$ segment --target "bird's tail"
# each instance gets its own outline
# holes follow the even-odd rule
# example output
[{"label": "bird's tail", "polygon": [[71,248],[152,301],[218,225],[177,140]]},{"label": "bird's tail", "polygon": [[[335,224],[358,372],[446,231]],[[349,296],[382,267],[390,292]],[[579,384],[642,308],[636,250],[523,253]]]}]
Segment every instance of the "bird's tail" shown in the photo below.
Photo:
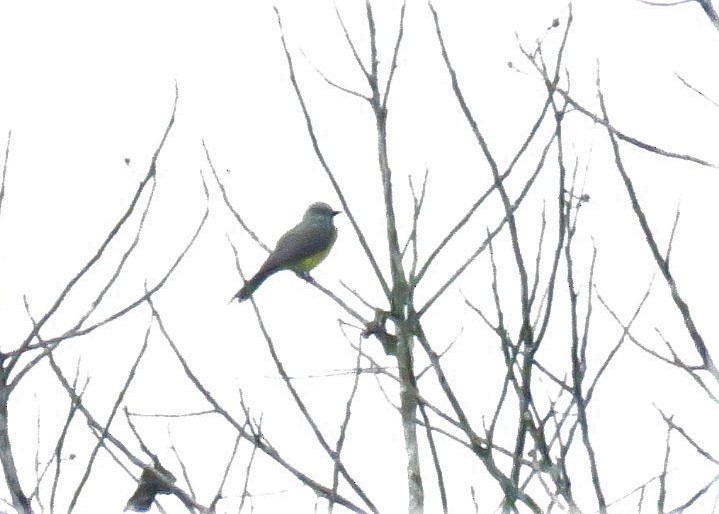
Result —
[{"label": "bird's tail", "polygon": [[140,485],[128,501],[124,511],[146,512],[150,509],[157,493],[152,487],[148,487],[145,483]]},{"label": "bird's tail", "polygon": [[241,302],[249,298],[255,291],[265,280],[269,275],[271,273],[263,272],[259,272],[248,281],[244,285],[233,298],[233,299],[237,298],[239,302]]}]

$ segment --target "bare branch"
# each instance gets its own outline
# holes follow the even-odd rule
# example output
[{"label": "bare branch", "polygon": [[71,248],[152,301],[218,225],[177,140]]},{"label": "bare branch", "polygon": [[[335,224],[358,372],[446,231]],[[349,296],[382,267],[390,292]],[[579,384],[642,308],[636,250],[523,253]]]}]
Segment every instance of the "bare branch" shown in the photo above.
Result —
[{"label": "bare branch", "polygon": [[[719,103],[712,99],[707,96],[707,95],[691,84],[679,74],[675,72],[675,75],[685,86],[701,96],[710,103],[716,107],[719,107]],[[695,1],[693,0],[683,0],[686,1]]]},{"label": "bare branch", "polygon": [[609,123],[604,97],[601,91],[598,73],[597,78],[597,89],[603,116],[614,153],[616,166],[623,180],[634,211],[641,227],[650,250],[666,282],[670,289],[672,298],[684,321],[685,326],[704,365],[714,378],[719,382],[719,371],[716,367],[703,339],[694,322],[690,309],[679,292],[675,281],[668,264],[660,252],[643,210],[640,205],[632,182],[625,169],[620,154],[617,139],[617,135]]},{"label": "bare branch", "polygon": [[[586,339],[580,342],[579,330],[578,309],[577,301],[578,297],[574,281],[574,266],[571,252],[573,239],[573,235],[567,222],[567,243],[565,247],[565,258],[567,269],[567,283],[569,294],[571,321],[571,332],[572,336],[571,354],[573,389],[573,395],[577,410],[577,415],[582,437],[582,441],[589,460],[591,477],[593,484],[599,512],[603,514],[607,513],[607,504],[599,477],[596,454],[591,442],[589,432],[589,424],[587,414],[587,400],[582,387],[586,369],[586,362],[584,358],[584,349],[586,345]],[[587,336],[591,307],[590,299],[592,294],[590,286],[588,294],[588,309],[583,337]],[[596,255],[596,248],[593,257],[590,278],[591,285]]]},{"label": "bare branch", "polygon": [[697,0],[677,0],[666,2],[658,2],[647,0],[637,0],[647,5],[663,7],[668,7],[693,2]]},{"label": "bare branch", "polygon": [[[196,495],[188,474],[186,465],[182,458],[181,458],[177,449],[174,443],[172,434],[170,428],[169,423],[167,427],[169,445],[172,452],[180,467],[182,474],[184,480],[191,495],[195,497]],[[126,412],[127,415],[127,409]],[[129,423],[129,417],[128,420]]]},{"label": "bare branch", "polygon": [[668,416],[658,408],[657,409],[670,430],[674,430],[680,434],[696,451],[706,459],[714,464],[719,465],[719,460],[713,456],[701,446],[687,433],[685,429],[678,425],[673,420],[673,416]]},{"label": "bare branch", "polygon": [[666,514],[683,514],[685,510],[693,504],[707,492],[715,483],[719,482],[719,475],[717,475],[691,497],[685,502],[681,505],[670,511]]},{"label": "bare branch", "polygon": [[666,481],[671,447],[670,442],[672,430],[672,426],[668,426],[665,443],[665,449],[662,472],[659,476],[659,493],[657,501],[657,513],[664,514],[665,512],[664,508],[666,496]]},{"label": "bare branch", "polygon": [[369,79],[369,74],[362,61],[351,38],[340,13],[335,0],[333,3],[337,17],[342,28],[346,40],[349,46],[358,65],[367,79]]},{"label": "bare branch", "polygon": [[406,4],[406,0],[403,3],[401,8],[398,28],[398,32],[390,68],[389,74],[385,88],[385,90],[382,101],[382,109],[386,110],[389,94],[395,71],[397,67],[397,60],[400,47],[404,32],[404,21]]},{"label": "bare branch", "polygon": [[[240,504],[238,509],[238,513],[242,511],[246,499],[249,495],[248,489],[250,476],[257,449],[257,445],[254,445],[252,449],[248,463],[245,470],[245,476],[241,498]],[[258,430],[261,431],[261,423]]]},{"label": "bare branch", "polygon": [[6,187],[7,169],[7,165],[9,156],[11,139],[12,135],[11,129],[8,133],[6,147],[2,176],[2,180],[0,183],[0,213],[2,207],[5,196]]},{"label": "bare branch", "polygon": [[437,477],[437,483],[439,490],[443,513],[448,514],[448,502],[443,473],[432,431],[425,407],[423,404],[419,404],[419,409],[426,428],[426,433],[435,470]]},{"label": "bare branch", "polygon": [[444,61],[451,80],[453,90],[456,98],[466,118],[492,172],[496,186],[500,188],[499,171],[497,165],[487,143],[471,113],[459,86],[457,76],[448,55],[440,27],[437,13],[430,1],[429,5],[434,21],[435,28]]},{"label": "bare branch", "polygon": [[649,143],[644,142],[616,129],[608,120],[593,113],[584,107],[571,97],[568,92],[560,88],[555,89],[574,109],[599,124],[603,126],[617,138],[644,150],[666,157],[691,162],[705,166],[715,168],[719,167],[717,165],[696,157],[690,155],[677,153],[665,150]]},{"label": "bare branch", "polygon": [[[590,402],[598,382],[623,343],[629,335],[629,331],[632,325],[637,318],[648,298],[652,287],[653,281],[651,281],[647,289],[630,320],[626,326],[623,326],[622,334],[619,340],[615,346],[610,352],[605,360],[597,372],[594,379],[591,384],[586,393],[586,403]],[[606,306],[603,300],[599,297],[600,301]]]},{"label": "bare branch", "polygon": [[328,84],[343,92],[359,98],[367,102],[371,102],[371,98],[366,95],[348,88],[342,86],[336,82],[331,79],[316,66],[306,54],[305,52],[301,50],[302,55],[305,57],[310,65],[321,78]]},{"label": "bare branch", "polygon": [[222,497],[222,491],[226,482],[230,470],[238,449],[240,441],[242,440],[242,435],[238,433],[234,443],[233,449],[228,460],[217,491],[209,507],[209,512],[215,512],[216,506],[218,502]]},{"label": "bare branch", "polygon": [[256,234],[244,221],[238,212],[233,206],[229,199],[226,189],[223,183],[219,178],[204,140],[203,138],[202,142],[206,157],[212,173],[219,187],[225,204],[230,211],[241,226],[256,243],[267,252],[269,253],[273,250],[269,246],[262,242]]},{"label": "bare branch", "polygon": [[672,246],[673,244],[680,215],[680,211],[678,208],[677,210],[675,218],[672,228],[666,254],[664,259],[668,266],[671,254]]},{"label": "bare branch", "polygon": [[437,355],[432,349],[417,319],[414,328],[417,338],[428,356],[438,377],[438,381],[457,416],[460,425],[467,438],[474,454],[478,456],[491,476],[497,481],[506,496],[515,498],[524,503],[534,514],[539,514],[543,511],[536,502],[528,495],[517,487],[497,466],[491,454],[491,449],[473,430],[465,413],[452,389],[442,368]]},{"label": "bare branch", "polygon": [[[353,385],[349,396],[345,406],[345,415],[340,427],[340,431],[334,453],[335,463],[333,473],[333,484],[332,488],[335,495],[338,487],[339,469],[339,462],[351,416],[351,409],[358,387],[361,370],[361,359],[362,355],[361,344],[361,338],[358,345],[356,364]],[[330,497],[329,511],[332,512],[334,503]]]}]

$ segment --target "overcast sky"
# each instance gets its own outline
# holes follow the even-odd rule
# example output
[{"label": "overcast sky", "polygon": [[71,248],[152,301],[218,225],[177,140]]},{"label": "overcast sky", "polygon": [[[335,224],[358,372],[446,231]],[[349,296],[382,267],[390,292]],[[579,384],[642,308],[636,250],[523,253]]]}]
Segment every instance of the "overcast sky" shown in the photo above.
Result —
[{"label": "overcast sky", "polygon": [[[175,83],[179,91],[176,121],[158,161],[157,190],[135,254],[94,317],[108,316],[160,278],[193,234],[205,210],[201,172],[210,185],[210,216],[195,245],[155,301],[184,356],[214,395],[239,414],[238,387],[283,454],[326,483],[332,471],[276,374],[250,304],[227,303],[241,285],[228,237],[237,247],[244,273],[253,273],[267,255],[230,216],[209,171],[203,140],[234,205],[263,242],[271,246],[314,200],[340,204],[314,153],[289,75],[271,2],[128,2],[110,6],[96,2],[1,3],[0,13],[0,149],[12,130],[4,201],[0,218],[0,348],[14,349],[30,328],[22,296],[35,316],[41,315],[100,243],[123,211],[146,171],[172,112]],[[681,82],[680,78],[719,101],[719,34],[695,2],[662,9],[633,0],[574,1],[574,21],[566,56],[573,96],[597,113],[596,78],[599,72],[611,120],[621,131],[662,148],[719,164],[719,109]],[[394,176],[401,241],[411,230],[410,176],[418,184],[429,169],[426,205],[420,223],[419,259],[425,257],[491,182],[491,176],[451,90],[426,2],[410,0],[389,107],[389,153]],[[546,98],[544,85],[519,50],[546,38],[547,55],[553,56],[569,11],[564,1],[435,1],[459,81],[501,167],[507,167]],[[347,88],[369,93],[329,1],[278,2],[289,49],[324,153],[388,278],[387,248],[373,118],[367,104],[328,85],[317,71]],[[590,415],[608,500],[618,499],[661,471],[665,431],[654,404],[688,425],[704,443],[715,446],[719,411],[682,375],[631,346],[609,369]],[[717,169],[654,155],[623,144],[622,154],[662,248],[666,248],[677,208],[682,210],[672,253],[672,268],[709,347],[716,353],[719,268],[716,264]],[[657,270],[630,207],[604,131],[576,112],[567,123],[568,155],[579,163],[580,182],[591,199],[583,208],[576,242],[582,294],[586,293],[592,243],[598,248],[595,284],[611,305],[627,322]],[[496,343],[463,298],[492,311],[491,270],[487,256],[479,258],[430,310],[426,320],[437,350],[461,335],[444,363],[472,411],[478,427],[493,405],[504,371]],[[258,304],[290,375],[305,378],[353,368],[356,356],[337,326],[344,314],[323,295],[287,272],[270,279],[257,293]],[[400,421],[371,376],[362,377],[346,455],[384,513],[405,509],[404,452]],[[81,376],[91,377],[85,399],[104,420],[143,341],[150,315],[145,307],[87,337],[68,342],[56,357],[70,375],[80,359]],[[219,420],[208,416],[171,421],[141,418],[137,425],[168,462],[167,426],[187,463],[199,501],[209,504],[234,441],[234,433]],[[27,377],[11,410],[11,429],[23,484],[33,484],[37,417],[40,412],[40,460],[49,459],[69,402],[45,363]],[[155,327],[150,346],[124,402],[132,412],[179,413],[207,409]],[[343,282],[382,308],[382,292],[345,215],[339,217],[337,246],[312,275],[370,318],[373,314],[339,284]],[[255,512],[312,511],[313,494],[267,460],[259,459],[250,491],[271,494],[254,498]],[[296,380],[319,424],[334,441],[352,383],[352,374]],[[480,242],[500,211],[496,198],[437,262],[415,297],[422,305]],[[656,326],[690,359],[697,359],[660,276],[637,324],[637,333],[657,343]],[[75,512],[120,512],[135,485],[105,454],[100,456],[104,471],[94,475]],[[69,328],[135,235],[128,229],[45,329],[47,338]],[[542,207],[555,208],[556,176],[544,173],[519,215],[528,255],[534,256]],[[458,513],[472,508],[469,486],[480,484],[480,465],[445,440],[452,494]],[[713,474],[686,448],[676,462],[672,505],[680,504]],[[400,3],[375,1],[381,76],[386,78],[396,34]],[[337,0],[364,62],[370,55],[363,1]],[[600,359],[619,338],[620,328],[598,305],[589,352]],[[81,457],[66,464],[68,496],[82,473],[92,439],[79,421],[66,449]],[[507,236],[498,243],[499,274],[509,297],[517,286]],[[516,197],[542,147],[530,151],[509,191]],[[547,360],[561,367],[569,355],[548,341]],[[384,366],[394,365],[372,338],[365,347]],[[239,454],[234,490],[240,490],[249,444]],[[124,420],[118,419],[116,432],[137,449]],[[498,504],[482,499],[480,512],[492,512]],[[578,496],[592,499],[588,476]],[[433,490],[427,512],[440,506]]]}]

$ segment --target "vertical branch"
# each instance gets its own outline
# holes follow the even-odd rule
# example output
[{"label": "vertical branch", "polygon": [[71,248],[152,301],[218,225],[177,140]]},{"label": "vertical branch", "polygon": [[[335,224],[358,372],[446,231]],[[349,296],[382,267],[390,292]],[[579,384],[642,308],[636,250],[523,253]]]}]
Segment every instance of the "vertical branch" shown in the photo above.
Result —
[{"label": "vertical branch", "polygon": [[400,323],[398,334],[397,357],[399,370],[400,384],[400,410],[402,421],[405,446],[407,453],[407,473],[409,492],[409,505],[408,510],[410,514],[420,514],[424,508],[424,494],[419,459],[419,454],[416,428],[417,392],[416,380],[414,374],[412,349],[411,345],[412,336],[407,323]]},{"label": "vertical branch", "polygon": [[666,497],[666,479],[670,454],[670,444],[672,429],[673,431],[671,424],[668,424],[665,445],[665,451],[663,463],[663,468],[661,473],[659,476],[659,493],[657,501],[657,513],[662,514],[666,513],[664,508]]},{"label": "vertical branch", "polygon": [[[500,196],[507,220],[513,252],[519,276],[522,322],[519,335],[518,345],[525,345],[527,349],[521,368],[521,392],[519,396],[519,423],[512,466],[511,479],[514,483],[518,483],[527,432],[532,422],[529,407],[532,401],[531,392],[531,379],[534,339],[531,333],[531,309],[528,273],[520,247],[518,230],[512,204],[499,172],[498,166],[480,129],[477,122],[471,112],[459,84],[456,72],[448,55],[436,10],[429,4],[443,60],[449,74],[454,95],[480,147],[489,166],[495,186]],[[505,511],[514,510],[515,495],[505,497]]]},{"label": "vertical branch", "polygon": [[[36,485],[34,490],[29,497],[32,501],[35,491],[39,491],[44,473],[40,471],[40,457],[39,457],[41,442],[40,436],[41,432],[41,412],[38,404],[37,406],[36,427],[36,433],[34,463],[36,481]],[[45,509],[42,503],[42,498],[39,493],[35,497],[39,507],[39,511],[42,513]],[[35,395],[35,400],[37,403],[37,395]]]},{"label": "vertical branch", "polygon": [[424,511],[424,492],[420,467],[417,434],[417,386],[414,371],[412,347],[413,336],[408,318],[408,311],[413,310],[411,294],[402,262],[402,253],[398,239],[391,169],[388,158],[387,127],[388,108],[387,103],[391,84],[397,64],[397,58],[404,32],[405,4],[401,8],[398,31],[389,76],[383,95],[380,91],[378,69],[378,58],[375,21],[371,3],[367,0],[366,9],[370,38],[370,70],[368,80],[372,94],[370,102],[374,113],[377,136],[377,152],[382,184],[386,223],[386,229],[392,281],[390,300],[390,313],[397,327],[397,358],[400,382],[400,413],[407,456],[407,474],[409,497],[408,510],[410,514],[418,514]]},{"label": "vertical branch", "polygon": [[414,206],[412,220],[412,228],[406,243],[403,248],[402,255],[404,256],[410,244],[412,245],[412,262],[409,274],[409,280],[413,287],[416,283],[415,280],[417,267],[419,263],[418,250],[418,223],[424,202],[429,170],[427,167],[424,177],[420,194],[418,195],[415,189],[411,176],[408,181],[413,200]]},{"label": "vertical branch", "polygon": [[388,78],[382,100],[382,108],[386,109],[386,107],[393,78],[397,67],[397,61],[400,47],[404,31],[404,21],[406,5],[406,1],[403,3],[401,8],[398,32]]},{"label": "vertical branch", "polygon": [[426,432],[434,466],[437,477],[437,483],[439,490],[443,513],[448,514],[448,503],[446,490],[443,471],[441,465],[430,423],[424,404],[420,403],[419,408],[424,424],[426,428]]},{"label": "vertical branch", "polygon": [[[332,491],[336,494],[338,486],[339,470],[339,462],[344,444],[348,427],[351,417],[351,408],[358,389],[359,379],[361,372],[361,361],[362,353],[361,344],[361,339],[358,344],[356,364],[353,385],[351,391],[345,406],[345,415],[340,428],[340,433],[338,437],[334,454],[335,462],[333,473],[333,480]],[[332,513],[334,505],[334,500],[331,496],[328,511]]]},{"label": "vertical branch", "polygon": [[[254,461],[258,446],[254,444],[245,470],[245,476],[243,484],[243,488],[241,496],[240,504],[238,508],[238,513],[242,512],[245,502],[247,497],[250,496],[248,488],[249,486],[249,482]],[[334,494],[332,496],[334,499]],[[336,495],[336,491],[334,492]]]},{"label": "vertical branch", "polygon": [[7,166],[9,155],[12,132],[11,129],[8,133],[4,161],[2,175],[2,180],[0,183],[0,213],[2,207],[5,195],[6,184],[7,170]]},{"label": "vertical branch", "polygon": [[411,319],[415,320],[413,330],[427,355],[436,374],[440,385],[457,417],[459,428],[465,433],[472,451],[481,460],[489,474],[495,479],[502,489],[506,497],[513,497],[524,503],[534,514],[541,514],[542,510],[532,497],[527,494],[499,469],[492,455],[491,448],[477,434],[472,428],[466,414],[449,383],[439,360],[439,356],[432,348],[419,322],[416,317],[416,313],[412,313]]},{"label": "vertical branch", "polygon": [[239,445],[239,444],[242,439],[242,435],[239,432],[234,443],[233,449],[227,463],[221,480],[216,493],[208,509],[209,512],[212,513],[216,512],[216,508],[217,504],[222,497],[222,493],[233,462],[235,458]]},{"label": "vertical branch", "polygon": [[[169,446],[175,457],[181,470],[182,476],[187,486],[189,494],[193,497],[196,497],[196,494],[194,490],[188,474],[187,467],[185,463],[181,457],[174,443],[172,432],[168,423],[167,429]],[[128,424],[132,426],[130,417],[127,412],[127,409],[125,409],[126,416],[128,421]]]},{"label": "vertical branch", "polygon": [[[388,88],[385,92],[384,100],[380,92],[378,72],[378,60],[376,42],[376,30],[372,8],[369,0],[366,1],[366,8],[370,35],[371,57],[371,68],[368,80],[372,92],[371,103],[376,121],[378,161],[381,175],[386,221],[387,239],[389,247],[390,263],[393,282],[393,292],[391,301],[395,303],[401,299],[397,294],[397,289],[407,288],[407,286],[402,264],[402,256],[398,239],[393,195],[392,172],[389,164],[387,142],[387,120],[388,110],[386,104]],[[405,6],[403,5],[400,16],[398,35],[395,47],[395,52],[390,71],[388,86],[391,82],[396,66],[396,58],[404,32],[404,20]],[[396,310],[393,304],[393,314],[397,314]]]},{"label": "vertical branch", "polygon": [[10,494],[13,507],[17,510],[19,514],[32,514],[33,511],[31,506],[30,501],[23,491],[19,479],[12,449],[9,433],[8,409],[9,393],[10,390],[7,383],[7,370],[3,368],[0,372],[0,463],[2,466],[6,484]]},{"label": "vertical branch", "polygon": [[[567,243],[565,247],[565,255],[567,266],[567,283],[569,294],[571,321],[571,359],[573,386],[572,391],[577,407],[577,415],[583,442],[589,459],[591,476],[599,509],[600,514],[607,514],[607,504],[600,483],[595,453],[590,441],[587,417],[587,404],[583,390],[583,382],[586,366],[584,355],[586,333],[588,329],[588,319],[592,310],[588,310],[585,332],[580,341],[579,332],[578,307],[577,303],[578,295],[576,291],[574,280],[574,269],[571,249],[574,232],[567,225]],[[593,272],[596,253],[595,249],[592,267]],[[587,293],[591,299],[591,283]],[[569,201],[571,206],[572,199],[571,195]]]},{"label": "vertical branch", "polygon": [[[55,471],[50,496],[49,509],[50,513],[55,512],[55,501],[57,493],[57,489],[61,472],[62,458],[62,453],[66,437],[71,423],[77,411],[85,390],[89,382],[89,378],[79,393],[77,399],[70,397],[70,406],[66,420],[57,442],[54,453],[55,463]],[[79,376],[79,365],[72,385],[72,390],[76,389]]]},{"label": "vertical branch", "polygon": [[[12,499],[12,503],[19,513],[23,514],[32,512],[29,500],[22,490],[17,474],[9,438],[8,407],[10,388],[8,388],[8,378],[9,372],[5,368],[4,357],[0,356],[0,364],[3,368],[0,372],[0,458],[6,482]],[[7,141],[2,177],[0,185],[0,210],[4,201],[7,169],[11,137],[11,131],[9,131]]]}]

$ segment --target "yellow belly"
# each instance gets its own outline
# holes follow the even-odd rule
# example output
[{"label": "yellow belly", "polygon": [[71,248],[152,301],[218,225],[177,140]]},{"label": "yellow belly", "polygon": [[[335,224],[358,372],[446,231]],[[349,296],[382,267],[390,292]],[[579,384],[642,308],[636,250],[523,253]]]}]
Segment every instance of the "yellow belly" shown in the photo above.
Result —
[{"label": "yellow belly", "polygon": [[306,272],[311,270],[324,260],[327,255],[331,249],[332,245],[329,245],[326,249],[312,256],[305,258],[291,268],[296,271]]}]

